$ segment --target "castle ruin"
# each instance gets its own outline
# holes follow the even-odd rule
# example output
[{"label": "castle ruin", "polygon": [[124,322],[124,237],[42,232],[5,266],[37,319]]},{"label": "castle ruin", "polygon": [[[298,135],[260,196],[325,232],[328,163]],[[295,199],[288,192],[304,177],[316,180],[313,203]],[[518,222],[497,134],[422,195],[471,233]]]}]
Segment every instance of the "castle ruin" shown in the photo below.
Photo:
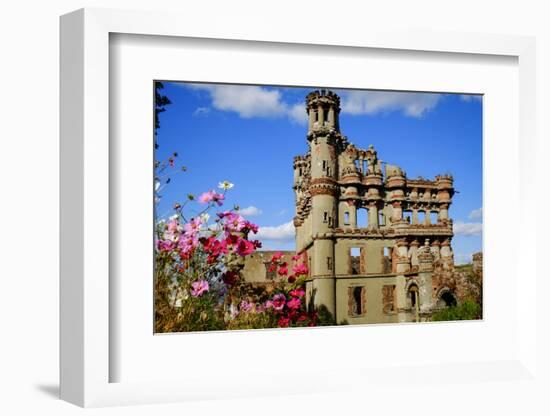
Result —
[{"label": "castle ruin", "polygon": [[[456,303],[456,295],[448,282],[434,276],[434,268],[452,274],[455,267],[451,242],[453,235],[453,223],[448,214],[454,192],[452,176],[446,174],[438,175],[432,180],[421,178],[409,178],[401,168],[381,161],[373,145],[364,150],[355,146],[340,131],[340,97],[331,91],[321,90],[312,92],[306,96],[306,110],[308,114],[307,154],[294,157],[294,189],[296,205],[294,224],[296,231],[296,252],[306,254],[310,273],[306,283],[307,302],[316,307],[325,306],[338,323],[346,322],[352,324],[414,321],[430,314],[435,308]],[[262,266],[246,265],[243,273],[246,280],[254,279]],[[252,262],[267,265],[266,260],[259,261],[262,252],[251,257]],[[263,281],[269,279],[264,270]]]}]

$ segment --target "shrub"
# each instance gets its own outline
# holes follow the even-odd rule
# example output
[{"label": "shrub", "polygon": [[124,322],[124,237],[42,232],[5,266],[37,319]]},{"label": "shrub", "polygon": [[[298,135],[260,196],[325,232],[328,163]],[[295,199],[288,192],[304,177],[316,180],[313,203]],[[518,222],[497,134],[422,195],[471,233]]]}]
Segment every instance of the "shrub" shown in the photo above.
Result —
[{"label": "shrub", "polygon": [[459,305],[452,307],[447,308],[434,313],[431,318],[432,321],[447,321],[468,320],[472,320],[481,319],[481,306],[477,303],[471,300],[466,300]]}]

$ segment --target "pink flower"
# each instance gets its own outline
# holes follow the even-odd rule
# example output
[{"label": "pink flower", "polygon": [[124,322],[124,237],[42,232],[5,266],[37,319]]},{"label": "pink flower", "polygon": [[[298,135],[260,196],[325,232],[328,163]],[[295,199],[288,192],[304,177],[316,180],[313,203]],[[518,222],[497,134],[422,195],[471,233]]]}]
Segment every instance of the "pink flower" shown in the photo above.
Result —
[{"label": "pink flower", "polygon": [[274,296],[272,302],[273,308],[276,310],[282,310],[285,304],[286,300],[286,298],[284,294],[280,293]]},{"label": "pink flower", "polygon": [[281,276],[286,276],[288,273],[288,268],[285,266],[279,268],[278,273]]},{"label": "pink flower", "polygon": [[202,225],[202,220],[199,218],[192,218],[188,223],[184,224],[184,229],[185,233],[189,235],[193,235],[197,233],[200,229],[201,223]]},{"label": "pink flower", "polygon": [[289,327],[290,323],[290,319],[287,317],[283,317],[283,316],[279,318],[278,322],[278,326],[282,328],[284,328]]},{"label": "pink flower", "polygon": [[305,264],[298,264],[293,267],[293,273],[296,275],[307,275],[309,271],[308,268]]},{"label": "pink flower", "polygon": [[245,300],[243,300],[240,305],[240,310],[246,312],[247,312],[251,310],[253,306],[253,304]]},{"label": "pink flower", "polygon": [[292,256],[292,260],[294,261],[298,261],[301,257],[301,255],[299,254],[295,254],[297,255]]},{"label": "pink flower", "polygon": [[299,298],[304,296],[305,295],[305,291],[304,290],[300,288],[301,289],[295,289],[289,292],[290,295],[294,297],[298,297]]},{"label": "pink flower", "polygon": [[157,248],[160,252],[169,251],[175,248],[175,244],[173,241],[165,240],[158,240],[157,243]]},{"label": "pink flower", "polygon": [[224,213],[224,221],[225,219],[224,227],[227,232],[241,232],[246,226],[247,222],[241,215],[231,212],[227,212],[229,213]]},{"label": "pink flower", "polygon": [[287,304],[288,308],[293,309],[299,309],[301,306],[301,300],[297,298],[293,298],[287,302]]},{"label": "pink flower", "polygon": [[273,302],[272,300],[269,300],[265,302],[265,308],[268,309],[269,309],[274,307]]},{"label": "pink flower", "polygon": [[277,252],[273,254],[271,261],[274,262],[281,260],[283,255],[281,252]]},{"label": "pink flower", "polygon": [[252,223],[248,221],[246,221],[245,228],[245,230],[248,230],[255,234],[258,232],[259,227],[255,224]]},{"label": "pink flower", "polygon": [[194,282],[190,285],[192,286],[191,295],[194,297],[200,297],[203,293],[208,292],[209,288],[209,283],[205,280],[199,280]]},{"label": "pink flower", "polygon": [[254,252],[255,248],[255,247],[254,243],[242,238],[241,237],[238,242],[235,249],[235,252],[242,257],[244,257]]},{"label": "pink flower", "polygon": [[209,191],[204,193],[199,196],[198,200],[202,203],[208,203],[213,202],[217,204],[219,206],[223,205],[222,201],[226,198],[223,194],[219,194],[214,191],[215,190],[211,190]]},{"label": "pink flower", "polygon": [[192,236],[183,236],[178,242],[178,247],[182,252],[183,254],[187,254],[191,252],[198,244],[198,239],[196,235]]}]

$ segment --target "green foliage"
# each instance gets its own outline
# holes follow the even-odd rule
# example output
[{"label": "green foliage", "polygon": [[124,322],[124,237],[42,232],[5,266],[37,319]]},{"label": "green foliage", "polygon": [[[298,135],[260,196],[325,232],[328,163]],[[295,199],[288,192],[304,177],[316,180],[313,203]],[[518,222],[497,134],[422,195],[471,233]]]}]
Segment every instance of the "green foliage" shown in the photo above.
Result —
[{"label": "green foliage", "polygon": [[432,315],[432,321],[447,321],[468,320],[472,320],[481,319],[481,306],[477,303],[470,300],[466,300],[458,306],[447,308],[440,311],[436,312]]},{"label": "green foliage", "polygon": [[254,311],[249,313],[245,312],[241,312],[234,318],[228,321],[226,329],[232,330],[247,329],[277,328],[277,321],[276,317],[273,313],[269,312],[258,313]]},{"label": "green foliage", "polygon": [[321,305],[316,310],[318,318],[317,322],[317,326],[331,326],[336,324],[334,316],[332,315],[325,305]]}]

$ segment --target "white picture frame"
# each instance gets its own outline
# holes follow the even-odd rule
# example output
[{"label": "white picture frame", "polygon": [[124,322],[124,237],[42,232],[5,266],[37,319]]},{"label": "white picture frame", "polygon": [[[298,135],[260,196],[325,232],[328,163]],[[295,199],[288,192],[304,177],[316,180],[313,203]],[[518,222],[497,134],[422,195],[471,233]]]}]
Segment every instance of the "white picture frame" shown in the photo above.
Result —
[{"label": "white picture frame", "polygon": [[[223,390],[220,382],[208,385],[204,379],[168,380],[141,382],[111,382],[110,366],[119,358],[110,347],[110,311],[114,306],[109,279],[110,271],[110,190],[109,125],[110,76],[109,71],[109,36],[116,33],[153,36],[218,39],[253,42],[276,42],[282,44],[329,45],[338,48],[371,48],[389,50],[427,51],[442,54],[501,55],[517,58],[519,70],[519,156],[520,210],[527,213],[533,204],[533,184],[528,180],[529,167],[535,159],[535,42],[533,38],[516,36],[458,33],[439,33],[369,29],[357,31],[345,27],[325,33],[289,27],[283,33],[278,26],[269,24],[236,34],[230,22],[213,27],[205,26],[202,20],[186,20],[186,25],[181,24],[182,16],[169,13],[134,12],[99,9],[83,9],[61,17],[61,347],[61,398],[83,407],[193,400],[199,398],[232,397],[290,393],[283,387],[286,374],[265,371],[271,381],[265,385],[243,381]],[[535,227],[518,228],[517,262],[524,273],[522,280],[529,289],[517,290],[518,316],[518,345],[508,359],[467,363],[450,361],[397,370],[405,377],[412,371],[424,373],[421,383],[441,382],[437,375],[445,369],[452,371],[461,382],[480,383],[484,380],[501,379],[519,383],[529,380],[538,384],[536,353],[537,341],[536,321],[525,318],[536,314],[536,288],[537,273],[528,242],[537,240]],[[320,371],[327,381],[293,389],[295,393],[321,392],[374,386],[375,380],[388,378],[386,368],[370,369],[370,378],[353,378],[348,367]]]}]

